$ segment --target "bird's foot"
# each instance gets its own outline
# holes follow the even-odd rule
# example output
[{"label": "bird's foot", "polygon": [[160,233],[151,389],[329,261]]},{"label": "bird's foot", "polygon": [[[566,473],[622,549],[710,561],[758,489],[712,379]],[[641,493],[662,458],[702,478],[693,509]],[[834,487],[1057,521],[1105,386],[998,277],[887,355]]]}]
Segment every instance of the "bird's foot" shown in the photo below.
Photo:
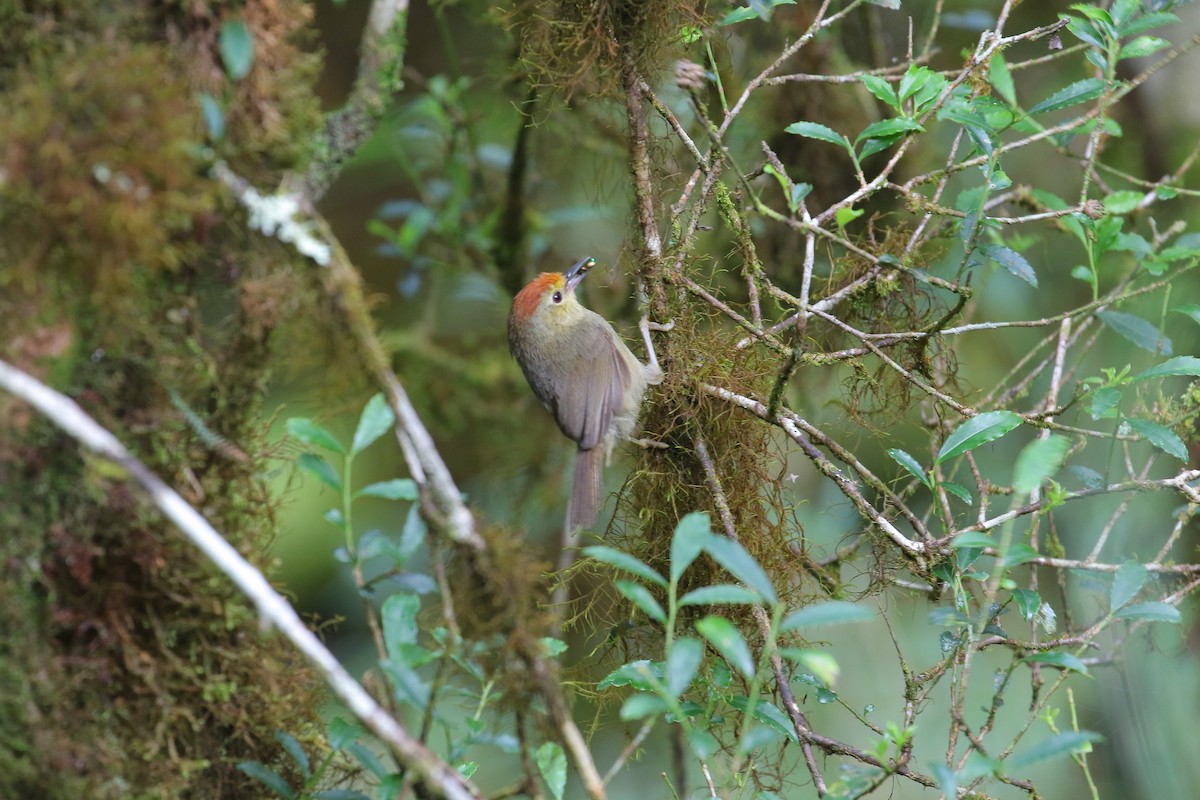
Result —
[{"label": "bird's foot", "polygon": [[641,438],[629,440],[634,444],[645,449],[669,449],[669,445],[663,442],[645,437]]},{"label": "bird's foot", "polygon": [[667,323],[661,323],[651,322],[648,315],[644,315],[640,320],[639,325],[645,345],[649,361],[646,367],[647,382],[654,385],[661,382],[663,373],[659,365],[654,347],[650,337],[650,330],[664,332],[672,330],[675,326],[674,320]]}]

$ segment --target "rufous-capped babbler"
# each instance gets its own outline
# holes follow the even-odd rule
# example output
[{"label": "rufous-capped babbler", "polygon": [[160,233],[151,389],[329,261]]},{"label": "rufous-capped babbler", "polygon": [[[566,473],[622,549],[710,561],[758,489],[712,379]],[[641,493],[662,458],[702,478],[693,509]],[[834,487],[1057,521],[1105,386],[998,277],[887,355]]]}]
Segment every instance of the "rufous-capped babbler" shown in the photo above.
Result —
[{"label": "rufous-capped babbler", "polygon": [[568,531],[588,527],[595,521],[601,502],[603,470],[618,439],[630,439],[636,428],[641,402],[647,386],[660,383],[664,379],[649,338],[650,323],[644,317],[640,325],[651,361],[643,366],[605,318],[579,304],[574,290],[597,261],[590,257],[582,259],[564,273],[542,273],[516,294],[508,320],[509,346],[533,391],[552,414],[562,432],[578,445],[567,515]]}]

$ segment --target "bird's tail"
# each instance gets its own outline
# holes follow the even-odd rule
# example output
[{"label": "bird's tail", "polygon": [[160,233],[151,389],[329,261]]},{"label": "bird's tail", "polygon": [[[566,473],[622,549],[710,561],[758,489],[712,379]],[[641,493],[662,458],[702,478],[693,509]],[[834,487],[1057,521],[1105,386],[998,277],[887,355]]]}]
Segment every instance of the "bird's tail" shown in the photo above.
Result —
[{"label": "bird's tail", "polygon": [[600,446],[586,450],[582,449],[578,450],[575,462],[571,495],[567,515],[567,527],[569,531],[590,527],[596,519],[601,502],[603,470],[605,463],[605,447]]}]

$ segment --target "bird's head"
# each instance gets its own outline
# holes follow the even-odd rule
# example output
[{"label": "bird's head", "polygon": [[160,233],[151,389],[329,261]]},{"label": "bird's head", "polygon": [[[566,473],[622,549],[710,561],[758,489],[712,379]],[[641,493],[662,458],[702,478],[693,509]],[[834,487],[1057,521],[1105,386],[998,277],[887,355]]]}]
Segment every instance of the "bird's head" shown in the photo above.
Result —
[{"label": "bird's head", "polygon": [[536,320],[540,324],[553,325],[566,322],[578,316],[583,309],[575,296],[575,289],[596,262],[594,258],[588,257],[576,263],[564,273],[543,273],[536,277],[517,294],[514,300],[511,315],[511,322],[527,324]]}]

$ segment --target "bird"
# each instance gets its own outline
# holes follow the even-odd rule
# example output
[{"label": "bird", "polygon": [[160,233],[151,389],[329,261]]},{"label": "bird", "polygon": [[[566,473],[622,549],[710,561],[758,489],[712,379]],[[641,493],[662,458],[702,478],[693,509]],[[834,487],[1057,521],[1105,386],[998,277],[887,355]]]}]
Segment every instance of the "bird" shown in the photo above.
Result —
[{"label": "bird", "polygon": [[[587,256],[564,272],[542,273],[525,286],[514,298],[507,325],[510,349],[534,393],[553,416],[561,432],[577,445],[566,526],[568,533],[593,525],[601,503],[603,471],[618,440],[632,439],[647,386],[661,383],[664,376],[649,338],[650,321],[644,316],[640,324],[650,361],[643,365],[606,319],[579,303],[575,291],[597,260]],[[654,325],[657,330],[670,330],[668,325]]]}]

